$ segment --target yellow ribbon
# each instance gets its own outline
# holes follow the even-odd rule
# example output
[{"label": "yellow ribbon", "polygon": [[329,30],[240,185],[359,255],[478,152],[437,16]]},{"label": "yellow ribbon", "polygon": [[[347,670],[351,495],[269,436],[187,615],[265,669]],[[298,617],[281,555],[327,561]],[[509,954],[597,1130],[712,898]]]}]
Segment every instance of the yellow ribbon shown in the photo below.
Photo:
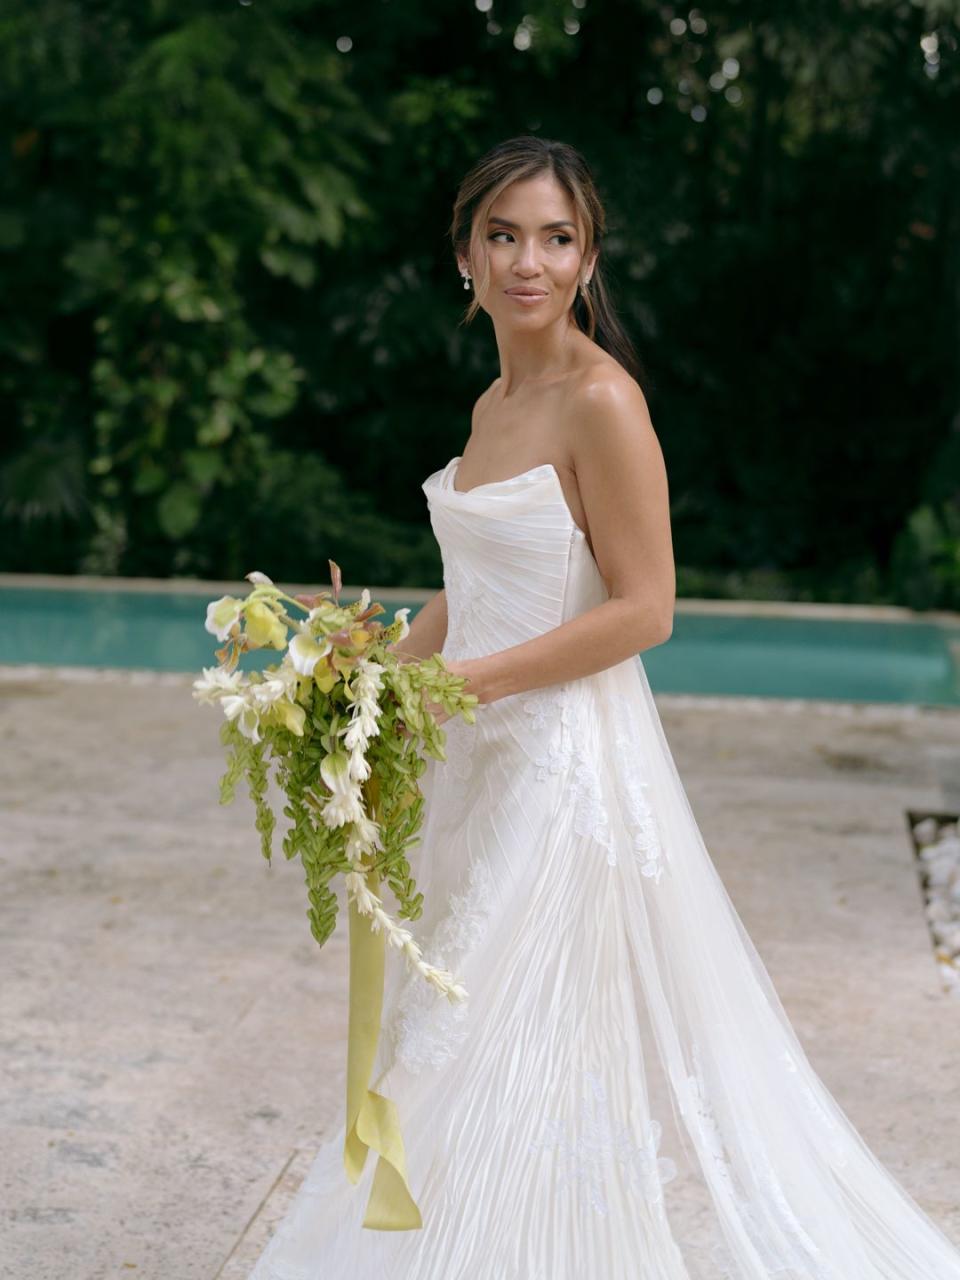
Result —
[{"label": "yellow ribbon", "polygon": [[[349,938],[350,952],[347,1081],[347,1110],[344,1155],[346,1173],[354,1185],[359,1180],[369,1148],[380,1153],[362,1226],[380,1230],[404,1230],[422,1227],[422,1217],[408,1187],[404,1147],[395,1103],[368,1088],[376,1056],[382,1011],[386,944],[384,931],[373,932],[369,920],[349,899]],[[375,870],[367,869],[367,883],[372,893],[379,892],[379,876]]]}]

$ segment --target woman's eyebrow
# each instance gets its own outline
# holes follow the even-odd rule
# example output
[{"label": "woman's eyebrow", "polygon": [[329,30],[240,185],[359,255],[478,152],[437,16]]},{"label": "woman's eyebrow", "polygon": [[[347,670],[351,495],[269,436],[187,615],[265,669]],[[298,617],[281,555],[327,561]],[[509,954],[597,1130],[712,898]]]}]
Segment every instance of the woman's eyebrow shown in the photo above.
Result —
[{"label": "woman's eyebrow", "polygon": [[[540,230],[553,229],[564,227],[569,227],[576,228],[574,223],[566,220],[560,220],[546,223],[541,226]],[[504,218],[489,216],[488,223],[496,223],[514,229],[520,229],[519,225]]]}]

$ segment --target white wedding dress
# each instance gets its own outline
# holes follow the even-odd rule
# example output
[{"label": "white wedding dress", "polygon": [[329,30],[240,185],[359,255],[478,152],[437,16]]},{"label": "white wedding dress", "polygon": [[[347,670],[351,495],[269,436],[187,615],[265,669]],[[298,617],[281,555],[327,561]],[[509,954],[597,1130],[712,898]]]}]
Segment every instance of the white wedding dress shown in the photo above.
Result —
[{"label": "white wedding dress", "polygon": [[[429,960],[453,969],[470,993],[464,1005],[438,995],[389,947],[382,1033],[371,1087],[397,1104],[410,1188],[424,1220],[419,1229],[382,1232],[361,1226],[378,1153],[371,1150],[356,1186],[345,1176],[343,1122],[321,1148],[301,1188],[250,1275],[250,1280],[863,1280],[960,1280],[960,1252],[880,1164],[812,1068],[710,859],[675,767],[639,657],[599,673],[481,705],[473,727],[456,718],[445,723],[447,761],[430,761],[421,780],[426,802],[421,842],[410,849],[412,871],[425,898],[424,915],[412,927]],[[457,457],[423,483],[443,560],[449,627],[442,653],[451,660],[482,655],[540,634],[606,600],[607,592],[582,530],[574,522],[551,463],[461,493],[454,488]]]}]

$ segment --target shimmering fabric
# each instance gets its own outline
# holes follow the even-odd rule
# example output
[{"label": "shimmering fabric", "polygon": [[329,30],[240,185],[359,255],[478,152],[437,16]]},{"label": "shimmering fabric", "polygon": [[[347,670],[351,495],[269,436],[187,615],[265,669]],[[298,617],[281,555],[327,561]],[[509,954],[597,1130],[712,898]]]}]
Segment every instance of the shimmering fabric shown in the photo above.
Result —
[{"label": "shimmering fabric", "polygon": [[[587,677],[480,706],[476,726],[447,722],[447,761],[430,763],[422,780],[427,803],[421,844],[410,854],[427,906],[416,930],[430,960],[455,969],[471,993],[467,1005],[450,1005],[390,956],[381,1043],[372,1084],[396,1102],[402,1124],[411,1189],[424,1217],[421,1230],[382,1233],[361,1227],[373,1161],[355,1187],[343,1175],[343,1127],[331,1134],[249,1280],[721,1280],[960,1280],[960,1253],[873,1156],[813,1070],[707,852],[668,748],[640,657]],[[423,483],[443,559],[449,623],[443,654],[451,660],[493,652],[545,632],[608,598],[602,578],[550,464],[462,493],[455,490],[456,457]]]}]

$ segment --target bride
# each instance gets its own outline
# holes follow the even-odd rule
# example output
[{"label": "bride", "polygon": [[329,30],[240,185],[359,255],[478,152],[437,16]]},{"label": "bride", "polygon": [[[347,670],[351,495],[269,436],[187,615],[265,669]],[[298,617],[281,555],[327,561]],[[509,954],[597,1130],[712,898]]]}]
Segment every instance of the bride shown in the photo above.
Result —
[{"label": "bride", "polygon": [[477,402],[465,450],[422,482],[443,562],[444,588],[421,609],[400,647],[410,660],[439,651],[479,698],[475,725],[446,719],[446,758],[422,774],[426,819],[411,861],[426,904],[416,932],[427,960],[456,972],[470,996],[453,1005],[399,963],[388,968],[382,1031],[371,1087],[394,1101],[400,1115],[410,1189],[423,1218],[409,1230],[365,1219],[375,1161],[370,1157],[356,1186],[344,1174],[344,1125],[326,1141],[249,1280],[719,1280],[960,1280],[960,1253],[878,1161],[812,1068],[708,854],[667,745],[639,653],[670,637],[675,585],[665,467],[640,384],[637,359],[612,310],[602,276],[603,209],[584,158],[567,144],[523,135],[496,146],[465,177],[455,203],[451,236],[473,315],[481,307],[493,322],[502,373]]}]

